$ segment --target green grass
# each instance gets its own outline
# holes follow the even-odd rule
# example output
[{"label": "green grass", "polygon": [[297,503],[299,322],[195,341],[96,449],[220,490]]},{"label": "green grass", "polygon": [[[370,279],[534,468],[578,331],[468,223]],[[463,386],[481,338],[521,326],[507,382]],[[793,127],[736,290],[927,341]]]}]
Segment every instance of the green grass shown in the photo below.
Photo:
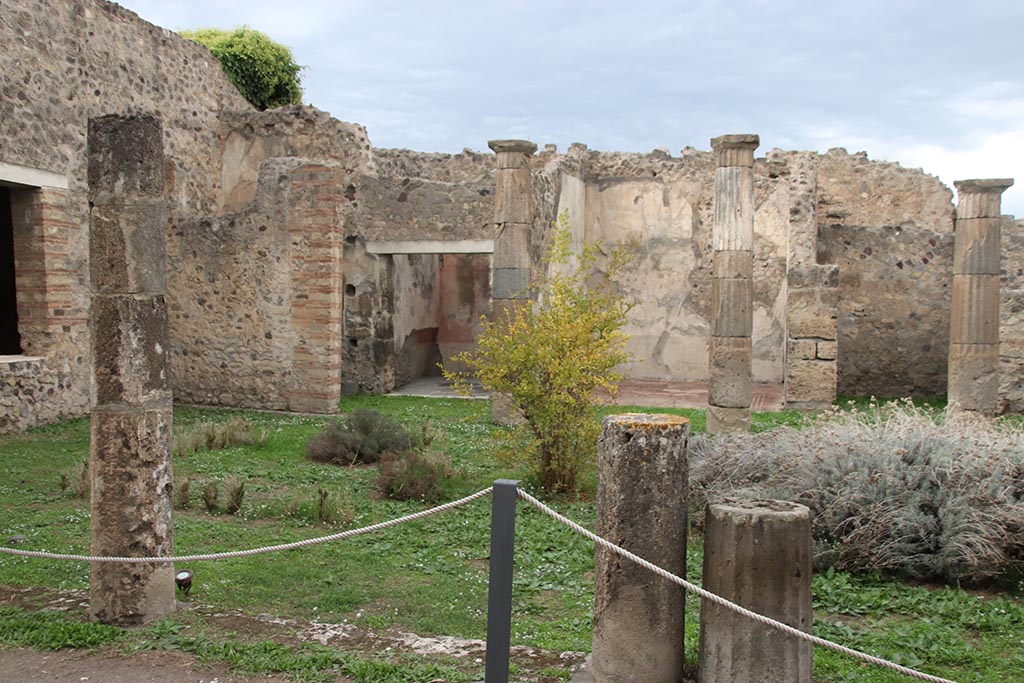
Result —
[{"label": "green grass", "polygon": [[[485,498],[459,510],[371,535],[284,553],[189,565],[196,575],[191,599],[218,613],[275,614],[293,620],[345,621],[366,627],[473,638],[484,638],[490,503]],[[192,508],[175,511],[175,551],[180,554],[226,551],[304,539],[388,519],[425,508],[418,503],[381,500],[375,493],[373,467],[338,468],[305,459],[304,442],[324,424],[323,418],[228,410],[177,408],[175,430],[242,415],[270,434],[264,447],[241,446],[174,457],[175,480],[192,479]],[[828,573],[814,578],[816,633],[966,683],[990,683],[1014,679],[1024,667],[1024,609],[1020,582],[982,596],[962,589],[915,586],[894,580]],[[241,673],[286,672],[296,680],[324,680],[325,672],[340,673],[359,681],[465,680],[478,672],[453,668],[453,662],[402,658],[380,659],[315,647],[233,637],[192,611],[130,635],[48,612],[24,612],[0,610],[0,643],[38,647],[154,647],[190,651],[201,659],[226,661]],[[0,542],[17,533],[28,538],[19,548],[85,553],[89,544],[88,501],[61,490],[59,475],[71,473],[88,458],[88,421],[75,420],[0,439]],[[517,519],[513,643],[557,651],[588,651],[592,631],[593,551],[591,544],[529,507],[520,506]],[[373,407],[416,429],[427,419],[438,436],[435,440],[463,474],[452,496],[473,493],[500,478],[527,478],[523,465],[498,460],[495,442],[503,431],[489,423],[490,405],[485,401],[362,396],[344,399],[342,411]],[[89,569],[82,563],[56,562],[0,555],[0,586],[87,590]],[[900,678],[831,652],[815,651],[816,680],[882,683]],[[246,496],[238,515],[206,515],[198,498],[204,482],[234,477],[245,482]],[[319,525],[309,513],[320,487],[337,494],[346,511],[342,525]],[[591,529],[596,519],[591,495],[553,502],[554,508]],[[802,412],[755,413],[754,429],[763,430],[804,420]],[[599,412],[670,412],[688,417],[695,432],[704,430],[704,411],[618,407]],[[688,598],[687,657],[695,662],[699,604]],[[698,541],[688,551],[688,576],[699,581],[702,550]],[[548,671],[543,680],[564,680],[564,672]]]}]

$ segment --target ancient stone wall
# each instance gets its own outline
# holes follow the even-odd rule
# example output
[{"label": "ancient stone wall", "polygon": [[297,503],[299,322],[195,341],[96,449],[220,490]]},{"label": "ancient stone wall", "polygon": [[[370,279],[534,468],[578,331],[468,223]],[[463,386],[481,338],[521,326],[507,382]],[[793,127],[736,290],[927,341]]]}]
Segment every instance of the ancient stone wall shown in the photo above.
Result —
[{"label": "ancient stone wall", "polygon": [[1002,227],[1002,275],[1000,285],[1000,381],[999,392],[1001,412],[1024,412],[1024,220],[1006,217]]},{"label": "ancient stone wall", "polygon": [[932,396],[945,394],[949,330],[950,284],[952,280],[952,236],[954,211],[951,191],[935,177],[891,163],[870,161],[864,153],[848,154],[843,150],[832,150],[818,159],[818,262],[839,265],[840,289],[839,297],[838,392],[849,395],[901,396],[905,395]]},{"label": "ancient stone wall", "polygon": [[4,0],[0,27],[0,182],[13,180],[5,169],[43,171],[60,181],[55,187],[19,188],[11,193],[16,235],[15,252],[19,314],[24,353],[44,358],[38,380],[48,398],[46,409],[31,409],[33,424],[86,412],[89,402],[87,310],[89,286],[85,156],[87,117],[109,113],[156,112],[163,119],[166,182],[171,207],[201,212],[213,211],[218,203],[220,175],[218,111],[251,108],[228,81],[207,49],[139,19],[135,14],[104,0],[56,0],[42,4],[33,0]]},{"label": "ancient stone wall", "polygon": [[[711,287],[711,236],[714,163],[711,153],[687,150],[678,158],[659,150],[646,155],[595,152],[576,145],[564,158],[557,213],[568,210],[577,242],[600,242],[607,249],[622,247],[632,252],[635,260],[617,279],[622,292],[634,303],[625,331],[631,335],[629,350],[637,360],[626,368],[631,377],[700,380],[708,378],[708,321]],[[754,350],[754,380],[764,382],[782,382],[783,348],[784,281],[789,210],[786,161],[758,159],[755,167]]]},{"label": "ancient stone wall", "polygon": [[350,203],[343,192],[351,177],[344,169],[299,159],[272,159],[263,163],[254,202],[241,212],[221,216],[175,217],[168,248],[170,321],[172,333],[172,375],[177,399],[192,403],[333,412],[340,396],[343,222]]}]

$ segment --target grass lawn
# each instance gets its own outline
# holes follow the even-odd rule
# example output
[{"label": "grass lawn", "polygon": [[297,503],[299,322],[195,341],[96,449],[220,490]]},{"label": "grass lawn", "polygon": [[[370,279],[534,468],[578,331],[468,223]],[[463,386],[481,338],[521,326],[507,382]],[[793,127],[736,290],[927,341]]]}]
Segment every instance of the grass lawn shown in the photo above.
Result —
[{"label": "grass lawn", "polygon": [[[331,680],[340,672],[357,681],[479,680],[483,667],[472,659],[410,654],[397,649],[382,653],[378,637],[399,633],[484,638],[490,502],[485,498],[458,510],[368,536],[283,553],[189,565],[195,573],[190,609],[148,628],[128,633],[81,622],[86,611],[79,607],[63,612],[36,611],[61,591],[87,591],[88,566],[0,554],[0,591],[14,595],[31,586],[33,599],[0,610],[0,643],[46,648],[60,646],[180,649],[205,659],[227,661],[240,672],[285,671],[298,680]],[[306,460],[304,443],[325,421],[321,418],[228,410],[177,408],[175,429],[243,415],[268,432],[267,444],[174,456],[176,486],[189,480],[190,508],[175,511],[175,548],[177,555],[242,549],[314,537],[399,516],[428,507],[419,503],[382,500],[376,494],[374,467],[339,468]],[[829,572],[814,577],[816,634],[963,683],[1015,680],[1024,669],[1024,588],[1019,582],[980,592]],[[512,643],[555,654],[542,667],[514,658],[518,678],[552,681],[568,678],[558,652],[589,650],[593,593],[593,549],[591,544],[527,506],[519,506]],[[88,420],[66,421],[24,434],[0,437],[0,544],[16,534],[26,537],[18,548],[77,553],[89,552],[88,500],[73,494],[73,484],[88,456]],[[345,400],[341,409],[374,408],[414,428],[429,419],[437,446],[447,452],[462,475],[451,491],[452,499],[485,488],[496,478],[527,478],[520,464],[501,462],[487,401],[398,397],[357,397]],[[816,649],[815,680],[885,682],[906,678]],[[207,484],[232,478],[245,483],[245,497],[238,515],[207,514],[201,496]],[[301,636],[315,625],[349,623],[362,635],[345,652],[312,643]],[[584,478],[590,488],[577,500],[554,501],[553,507],[587,527],[594,528],[593,472]],[[279,616],[275,628],[239,629],[238,620],[226,625],[223,614]],[[687,657],[695,662],[699,604],[687,601]],[[754,415],[756,430],[801,420],[799,412]],[[688,577],[699,582],[702,555],[698,538],[688,548]],[[696,431],[704,428],[703,410],[657,410],[689,416]],[[332,523],[319,523],[321,490],[330,498]]]}]

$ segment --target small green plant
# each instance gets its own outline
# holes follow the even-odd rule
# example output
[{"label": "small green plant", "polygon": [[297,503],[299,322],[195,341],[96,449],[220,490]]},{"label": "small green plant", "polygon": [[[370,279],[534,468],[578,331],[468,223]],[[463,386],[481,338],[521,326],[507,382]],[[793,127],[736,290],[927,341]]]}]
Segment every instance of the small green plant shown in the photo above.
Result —
[{"label": "small green plant", "polygon": [[184,510],[189,509],[191,504],[190,495],[190,490],[192,481],[190,477],[186,477],[176,484],[173,495],[173,506],[178,509]]},{"label": "small green plant", "polygon": [[546,261],[554,274],[531,286],[538,294],[538,304],[515,308],[515,312],[491,321],[485,319],[476,352],[457,355],[456,361],[470,369],[465,373],[444,373],[456,386],[467,387],[471,375],[475,375],[488,390],[509,397],[524,419],[533,443],[534,465],[540,486],[549,493],[571,493],[577,489],[579,474],[585,462],[593,460],[600,428],[592,409],[599,391],[614,393],[622,377],[617,368],[631,359],[626,349],[627,335],[622,331],[630,305],[614,288],[613,280],[628,260],[626,253],[618,249],[605,261],[598,245],[586,245],[580,254],[572,254],[568,213],[563,213],[557,222]]},{"label": "small green plant", "polygon": [[323,429],[308,440],[306,449],[308,457],[314,461],[344,466],[375,463],[386,453],[403,453],[421,444],[414,444],[412,436],[398,421],[373,410],[361,409],[341,419],[330,422]]},{"label": "small green plant", "polygon": [[206,510],[209,514],[214,514],[218,512],[220,508],[220,482],[217,480],[211,480],[204,485],[202,495],[204,506]]},{"label": "small green plant", "polygon": [[70,472],[62,472],[59,476],[59,484],[61,492],[63,495],[86,499],[90,497],[91,486],[89,464],[88,459],[72,469]]},{"label": "small green plant", "polygon": [[261,32],[244,26],[233,30],[206,28],[180,32],[183,37],[206,46],[221,63],[223,69],[229,80],[251,104],[261,110],[289,104],[301,104],[302,91],[299,74],[302,67],[296,63],[289,48],[272,40]]},{"label": "small green plant", "polygon": [[203,450],[220,450],[234,446],[252,446],[263,447],[269,439],[269,431],[259,428],[251,421],[242,417],[234,417],[224,422],[202,422],[176,437],[174,450],[177,455],[182,456],[196,453]]},{"label": "small green plant", "polygon": [[225,511],[229,514],[233,515],[238,513],[241,508],[245,493],[245,482],[237,477],[233,477],[228,479],[225,485],[225,491],[227,499],[225,506]]},{"label": "small green plant", "polygon": [[430,502],[437,502],[445,497],[448,484],[454,475],[454,471],[450,458],[441,453],[433,452],[421,454],[411,450],[401,455],[385,454],[380,461],[377,483],[378,491],[386,497],[399,500],[414,500]]}]

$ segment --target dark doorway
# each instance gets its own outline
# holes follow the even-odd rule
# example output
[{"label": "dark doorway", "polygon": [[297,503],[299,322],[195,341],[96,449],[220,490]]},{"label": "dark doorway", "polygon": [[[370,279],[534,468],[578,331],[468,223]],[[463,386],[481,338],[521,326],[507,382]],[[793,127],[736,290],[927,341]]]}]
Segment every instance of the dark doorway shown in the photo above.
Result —
[{"label": "dark doorway", "polygon": [[10,192],[9,188],[0,186],[0,355],[18,355],[22,353],[21,340],[18,330],[13,229]]}]

